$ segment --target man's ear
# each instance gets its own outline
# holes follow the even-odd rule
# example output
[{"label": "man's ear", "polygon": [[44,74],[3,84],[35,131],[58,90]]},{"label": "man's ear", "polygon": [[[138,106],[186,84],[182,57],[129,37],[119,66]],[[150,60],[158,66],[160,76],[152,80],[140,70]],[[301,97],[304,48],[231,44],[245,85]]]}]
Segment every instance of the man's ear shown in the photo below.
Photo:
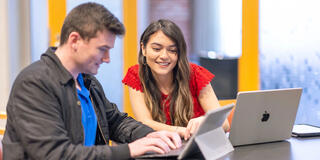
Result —
[{"label": "man's ear", "polygon": [[142,42],[140,45],[140,47],[142,51],[143,56],[147,56],[145,54],[145,48]]},{"label": "man's ear", "polygon": [[77,32],[71,32],[69,35],[68,39],[68,43],[71,45],[72,49],[77,50],[78,45],[79,41],[81,38],[80,34]]}]

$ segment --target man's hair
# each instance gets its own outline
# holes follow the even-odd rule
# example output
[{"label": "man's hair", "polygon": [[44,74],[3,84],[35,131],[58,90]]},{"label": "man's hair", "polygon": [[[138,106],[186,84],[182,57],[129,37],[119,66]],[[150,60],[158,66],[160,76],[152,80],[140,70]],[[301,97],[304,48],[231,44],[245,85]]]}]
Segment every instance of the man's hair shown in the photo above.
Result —
[{"label": "man's hair", "polygon": [[102,5],[95,3],[89,2],[91,3],[85,3],[78,6],[71,10],[65,19],[61,31],[60,42],[60,46],[66,43],[71,32],[78,32],[83,39],[88,40],[95,37],[98,31],[102,31],[107,30],[111,32],[116,35],[125,35],[125,29],[123,24],[107,9]]}]

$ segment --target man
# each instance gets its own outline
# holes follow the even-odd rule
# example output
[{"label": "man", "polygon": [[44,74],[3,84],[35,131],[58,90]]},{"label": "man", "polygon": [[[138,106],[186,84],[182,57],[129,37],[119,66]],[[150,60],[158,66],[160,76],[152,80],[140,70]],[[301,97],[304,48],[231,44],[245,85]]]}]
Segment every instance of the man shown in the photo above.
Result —
[{"label": "man", "polygon": [[[86,3],[74,8],[65,19],[61,32],[60,46],[56,48],[50,48],[42,55],[40,60],[25,68],[17,77],[12,88],[7,107],[8,116],[6,130],[3,141],[4,159],[127,159],[131,157],[135,157],[150,151],[164,153],[181,146],[181,140],[177,133],[163,131],[155,132],[150,128],[120,112],[115,105],[107,100],[100,84],[93,75],[97,74],[99,66],[104,62],[110,63],[109,50],[114,47],[116,36],[125,34],[123,24],[106,9],[101,5],[94,3]],[[122,144],[115,146],[108,146],[109,139]]]}]

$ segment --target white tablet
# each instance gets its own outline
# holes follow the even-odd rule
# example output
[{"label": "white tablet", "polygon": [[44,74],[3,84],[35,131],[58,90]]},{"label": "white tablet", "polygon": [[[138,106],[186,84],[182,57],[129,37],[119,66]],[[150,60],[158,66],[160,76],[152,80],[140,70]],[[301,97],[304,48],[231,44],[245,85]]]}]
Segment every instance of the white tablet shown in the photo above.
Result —
[{"label": "white tablet", "polygon": [[302,137],[319,136],[320,136],[320,127],[310,125],[306,124],[296,124],[298,125],[294,125],[292,132],[293,136]]}]

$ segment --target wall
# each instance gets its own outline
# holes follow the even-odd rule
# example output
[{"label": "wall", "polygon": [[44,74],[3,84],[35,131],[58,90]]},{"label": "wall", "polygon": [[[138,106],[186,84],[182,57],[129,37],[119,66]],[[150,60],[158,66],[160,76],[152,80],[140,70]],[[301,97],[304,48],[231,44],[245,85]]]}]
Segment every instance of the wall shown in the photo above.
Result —
[{"label": "wall", "polygon": [[44,7],[49,5],[47,0],[40,1],[38,0],[30,0],[30,19],[31,31],[30,33],[31,37],[31,62],[33,62],[39,60],[42,53],[44,53],[47,49],[49,45],[49,39],[48,18],[48,7]]},{"label": "wall", "polygon": [[[0,110],[1,114],[5,112],[8,99],[10,92],[11,87],[16,77],[21,70],[30,63],[30,15],[29,0],[20,1],[18,0],[2,0],[0,3],[0,33],[1,37],[0,42],[0,48],[1,52],[0,57],[0,65],[1,63],[0,72],[1,76],[0,91]],[[1,118],[0,123],[0,127],[1,129],[5,127],[6,119],[5,113],[4,115],[0,115]]]},{"label": "wall", "polygon": [[320,23],[319,18],[320,12],[319,8],[320,2],[316,0],[307,0],[303,1],[295,0],[261,0],[260,11],[260,46],[260,55],[261,89],[267,89],[301,87],[303,87],[303,91],[300,103],[296,120],[296,123],[306,123],[320,126],[320,70],[319,66],[320,60],[320,29]]},{"label": "wall", "polygon": [[[115,44],[115,46],[110,52],[111,63],[101,65],[99,69],[98,73],[96,76],[97,78],[100,82],[101,83],[104,90],[107,98],[112,102],[113,102],[118,105],[119,110],[123,110],[123,98],[122,100],[123,92],[123,87],[121,82],[123,75],[123,47],[122,49],[123,42],[123,38],[121,38],[117,37]],[[102,4],[109,10],[122,22],[123,22],[122,13],[122,1],[106,0],[102,1],[96,0],[92,2],[96,2]],[[73,8],[78,5],[85,2],[88,2],[88,0],[66,0],[67,4],[67,13]]]},{"label": "wall", "polygon": [[0,25],[0,35],[1,35],[0,42],[0,48],[1,52],[0,57],[0,65],[1,63],[0,72],[1,77],[0,90],[0,111],[5,111],[5,107],[7,103],[9,92],[10,81],[9,70],[9,57],[8,34],[8,1],[6,0],[1,0],[0,3]]},{"label": "wall", "polygon": [[151,21],[156,21],[159,19],[163,18],[171,20],[177,24],[179,26],[183,33],[187,44],[189,55],[192,48],[191,49],[192,33],[192,1],[194,0],[150,0],[149,3],[149,13],[148,15],[149,23],[153,22]]}]

